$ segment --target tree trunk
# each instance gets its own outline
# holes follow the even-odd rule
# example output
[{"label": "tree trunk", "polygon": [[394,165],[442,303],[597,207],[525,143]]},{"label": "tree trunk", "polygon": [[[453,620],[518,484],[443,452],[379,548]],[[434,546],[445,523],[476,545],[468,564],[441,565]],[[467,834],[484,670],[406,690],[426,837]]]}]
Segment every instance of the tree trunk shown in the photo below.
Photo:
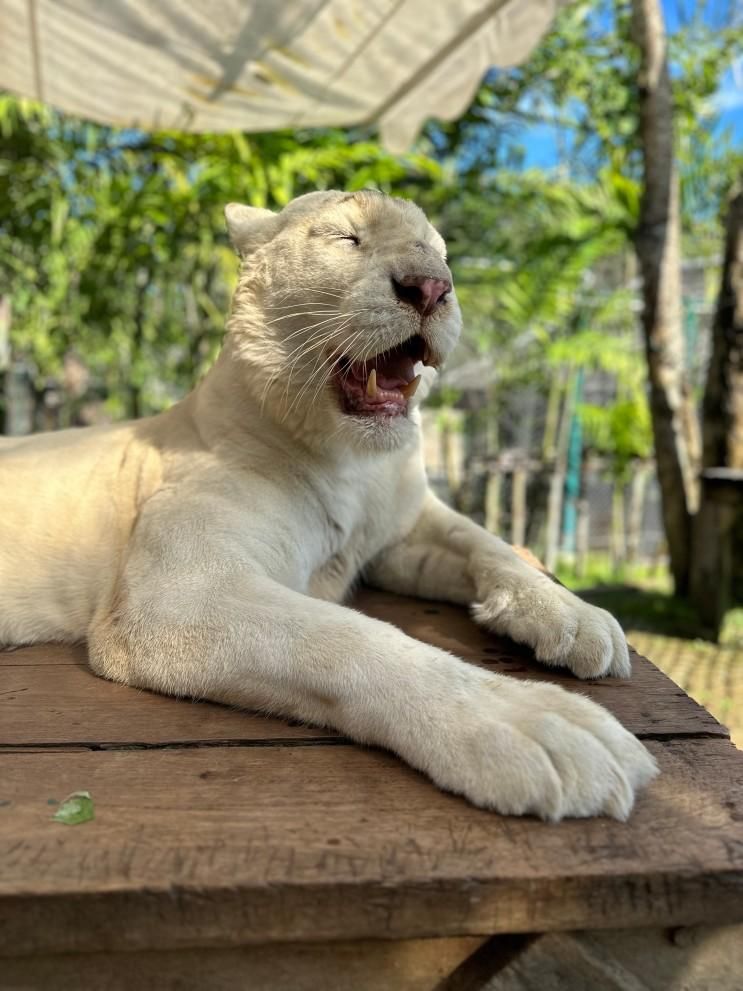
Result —
[{"label": "tree trunk", "polygon": [[7,433],[10,425],[9,398],[10,352],[10,328],[11,308],[9,296],[0,295],[0,435]]},{"label": "tree trunk", "polygon": [[721,285],[712,333],[712,351],[708,370],[703,407],[703,468],[725,467],[743,470],[743,189],[730,200],[726,228],[726,238]]},{"label": "tree trunk", "polygon": [[142,385],[141,381],[142,367],[142,356],[145,340],[146,305],[147,293],[153,274],[147,269],[143,267],[137,272],[136,283],[137,287],[130,355],[130,380],[128,384],[129,402],[129,417],[136,420],[143,415],[142,402]]},{"label": "tree trunk", "polygon": [[[743,470],[743,190],[731,199],[728,215],[721,285],[712,333],[712,350],[707,377],[703,408],[703,482],[701,507],[694,521],[691,597],[706,631],[714,638],[718,636],[726,611],[736,600],[736,589],[743,588]],[[727,469],[731,477],[728,485],[720,485],[715,476],[721,474],[720,469]]]},{"label": "tree trunk", "polygon": [[635,246],[643,281],[643,323],[650,390],[650,405],[664,526],[676,591],[684,594],[688,586],[690,520],[697,503],[696,461],[698,457],[698,430],[684,364],[681,295],[679,185],[674,163],[672,92],[667,60],[665,31],[660,0],[633,0],[633,34],[640,51],[639,105],[640,141],[644,166],[644,188]]}]

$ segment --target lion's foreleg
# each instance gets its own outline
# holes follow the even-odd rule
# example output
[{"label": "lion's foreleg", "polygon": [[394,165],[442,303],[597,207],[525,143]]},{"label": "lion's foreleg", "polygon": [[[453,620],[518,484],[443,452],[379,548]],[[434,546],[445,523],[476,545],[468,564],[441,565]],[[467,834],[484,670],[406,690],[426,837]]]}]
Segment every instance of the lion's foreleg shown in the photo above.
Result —
[{"label": "lion's foreleg", "polygon": [[340,606],[303,596],[263,577],[247,578],[242,572],[224,584],[217,595],[208,594],[213,581],[191,575],[158,587],[157,597],[140,592],[139,603],[150,603],[145,611],[123,607],[90,630],[90,662],[100,674],[159,692],[213,700],[333,727],[355,740],[387,747],[432,778],[440,787],[466,796],[476,804],[510,814],[533,813],[549,818],[606,813],[622,818],[630,812],[636,788],[653,775],[653,762],[647,752],[612,716],[588,700],[551,685],[522,683],[471,666],[443,651],[410,638],[396,628]]}]

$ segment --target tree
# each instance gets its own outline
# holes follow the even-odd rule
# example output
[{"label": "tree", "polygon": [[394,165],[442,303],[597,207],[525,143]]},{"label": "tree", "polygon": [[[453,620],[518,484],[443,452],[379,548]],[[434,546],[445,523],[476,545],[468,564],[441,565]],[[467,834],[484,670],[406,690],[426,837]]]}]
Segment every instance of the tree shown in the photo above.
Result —
[{"label": "tree", "polygon": [[[526,65],[506,73],[493,73],[462,120],[435,132],[438,150],[450,146],[470,171],[499,169],[518,155],[519,124],[540,124],[555,128],[561,149],[558,182],[567,176],[590,187],[608,169],[626,183],[629,226],[618,224],[635,249],[643,278],[643,325],[650,406],[665,526],[676,590],[683,594],[688,590],[692,517],[698,502],[699,437],[697,403],[685,366],[680,261],[682,249],[707,256],[719,251],[718,207],[723,202],[732,177],[740,172],[741,155],[717,129],[709,104],[723,73],[743,42],[743,27],[722,17],[709,3],[699,2],[671,39],[666,38],[660,0],[602,0],[574,3],[560,15],[553,30]],[[537,241],[526,244],[521,268],[542,268],[531,247]],[[641,203],[635,210],[635,191],[642,191]],[[522,270],[516,281],[526,280]]]},{"label": "tree", "polygon": [[717,636],[726,610],[743,594],[743,483],[743,191],[739,191],[731,199],[728,211],[722,276],[713,328],[712,352],[708,369],[703,409],[703,477],[701,505],[693,524],[693,554],[691,570],[691,598],[711,635]]},{"label": "tree", "polygon": [[681,226],[678,178],[675,163],[673,120],[673,101],[663,16],[659,0],[633,0],[634,37],[640,53],[640,74],[638,90],[639,132],[644,171],[643,195],[635,242],[643,283],[642,325],[644,333],[657,472],[661,491],[663,518],[676,592],[683,595],[688,583],[690,543],[690,519],[697,506],[697,471],[698,451],[696,417],[685,369],[681,306],[682,297],[680,256]]},{"label": "tree", "polygon": [[712,351],[708,369],[703,408],[703,468],[727,467],[743,471],[743,189],[739,189],[730,199],[727,215],[722,273],[716,313],[712,330]]}]

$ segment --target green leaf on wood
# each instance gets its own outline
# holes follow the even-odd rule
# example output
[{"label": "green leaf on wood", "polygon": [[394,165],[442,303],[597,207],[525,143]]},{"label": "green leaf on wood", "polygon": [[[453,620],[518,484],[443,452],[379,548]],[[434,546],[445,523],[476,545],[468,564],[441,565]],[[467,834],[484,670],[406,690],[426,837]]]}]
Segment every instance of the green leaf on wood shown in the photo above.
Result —
[{"label": "green leaf on wood", "polygon": [[94,806],[92,798],[88,791],[79,791],[73,793],[63,800],[52,819],[68,825],[77,825],[94,819]]}]

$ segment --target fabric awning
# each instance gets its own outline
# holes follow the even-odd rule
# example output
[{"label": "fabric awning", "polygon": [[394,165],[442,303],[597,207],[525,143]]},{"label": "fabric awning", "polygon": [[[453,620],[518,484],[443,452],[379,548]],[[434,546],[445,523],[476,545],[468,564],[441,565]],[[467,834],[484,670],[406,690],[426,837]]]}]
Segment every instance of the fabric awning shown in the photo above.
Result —
[{"label": "fabric awning", "polygon": [[0,87],[47,102],[62,110],[100,122],[149,129],[173,128],[196,132],[229,130],[256,131],[315,126],[377,124],[385,146],[396,152],[408,147],[426,118],[454,119],[466,109],[488,67],[510,67],[525,59],[565,0],[213,0],[4,0],[0,4]]}]

